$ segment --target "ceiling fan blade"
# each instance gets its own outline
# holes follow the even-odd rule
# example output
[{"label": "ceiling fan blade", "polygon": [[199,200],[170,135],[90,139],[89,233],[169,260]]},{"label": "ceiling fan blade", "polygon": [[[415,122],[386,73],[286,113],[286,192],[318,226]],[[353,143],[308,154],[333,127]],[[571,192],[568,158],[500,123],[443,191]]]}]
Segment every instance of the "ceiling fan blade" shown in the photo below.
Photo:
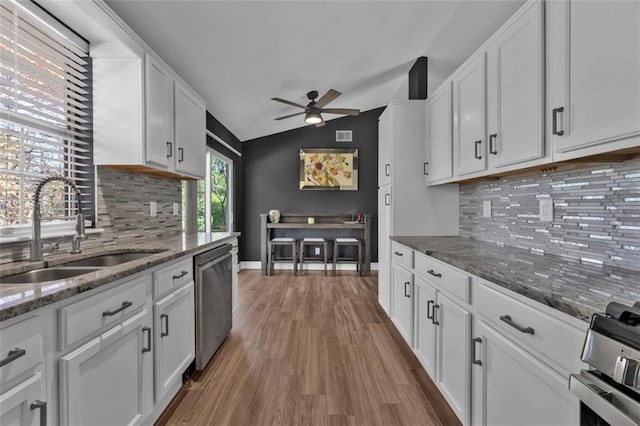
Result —
[{"label": "ceiling fan blade", "polygon": [[333,89],[329,89],[318,101],[317,100],[314,106],[317,108],[321,108],[329,103],[342,94],[338,91]]},{"label": "ceiling fan blade", "polygon": [[274,119],[275,120],[280,120],[296,116],[305,114],[305,112],[299,112],[297,113],[291,114],[279,117]]},{"label": "ceiling fan blade", "polygon": [[316,124],[315,123],[315,127],[321,127],[325,126],[325,122],[324,120],[320,122]]},{"label": "ceiling fan blade", "polygon": [[329,109],[322,109],[321,111],[322,113],[337,114],[349,115],[354,116],[358,116],[361,110],[357,109],[337,108],[331,108]]},{"label": "ceiling fan blade", "polygon": [[271,98],[271,100],[278,102],[284,103],[289,105],[305,109],[307,107],[297,103],[280,98],[276,97],[275,98]]}]

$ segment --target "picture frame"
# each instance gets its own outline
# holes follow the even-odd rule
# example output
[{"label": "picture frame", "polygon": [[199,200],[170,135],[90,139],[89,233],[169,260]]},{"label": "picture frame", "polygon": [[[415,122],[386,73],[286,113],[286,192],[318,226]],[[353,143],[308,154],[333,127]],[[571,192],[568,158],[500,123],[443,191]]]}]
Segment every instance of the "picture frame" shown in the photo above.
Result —
[{"label": "picture frame", "polygon": [[358,190],[358,149],[316,148],[304,148],[299,151],[300,167],[299,190]]}]

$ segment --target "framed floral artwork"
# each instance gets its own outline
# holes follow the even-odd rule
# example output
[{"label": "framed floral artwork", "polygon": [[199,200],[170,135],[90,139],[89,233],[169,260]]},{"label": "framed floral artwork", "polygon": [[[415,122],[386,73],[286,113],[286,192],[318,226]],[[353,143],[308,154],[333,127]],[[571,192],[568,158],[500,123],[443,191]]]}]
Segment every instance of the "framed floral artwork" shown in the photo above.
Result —
[{"label": "framed floral artwork", "polygon": [[300,177],[299,188],[303,190],[358,190],[358,149],[333,149],[309,148],[307,149],[300,149]]}]

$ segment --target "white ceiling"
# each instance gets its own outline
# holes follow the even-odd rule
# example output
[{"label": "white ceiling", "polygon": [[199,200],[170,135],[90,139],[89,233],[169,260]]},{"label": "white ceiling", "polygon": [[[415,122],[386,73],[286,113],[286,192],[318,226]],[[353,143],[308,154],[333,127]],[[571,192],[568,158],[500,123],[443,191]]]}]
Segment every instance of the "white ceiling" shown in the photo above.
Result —
[{"label": "white ceiling", "polygon": [[[386,105],[392,99],[406,96],[406,74],[418,56],[429,56],[429,92],[433,89],[481,44],[522,4],[524,0],[375,1],[261,1],[107,0],[107,4],[206,100],[209,111],[243,141],[303,126],[303,115],[277,122],[272,118],[296,112],[295,108],[271,101],[270,97],[280,97],[306,105],[306,92],[315,89],[322,94],[332,87],[344,94],[329,106],[367,110]],[[338,118],[329,114],[325,119]]]}]

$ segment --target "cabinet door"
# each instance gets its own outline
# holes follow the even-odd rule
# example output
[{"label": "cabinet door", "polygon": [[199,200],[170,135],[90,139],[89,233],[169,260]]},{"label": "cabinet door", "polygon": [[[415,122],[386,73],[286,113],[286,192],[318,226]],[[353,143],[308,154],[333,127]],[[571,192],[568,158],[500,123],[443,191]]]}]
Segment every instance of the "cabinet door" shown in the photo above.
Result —
[{"label": "cabinet door", "polygon": [[[381,187],[391,183],[392,164],[392,151],[391,126],[390,117],[386,116],[379,120],[379,137],[378,148],[379,152],[378,159],[378,185]],[[393,114],[393,111],[388,111],[388,115]]]},{"label": "cabinet door", "polygon": [[412,347],[413,333],[413,274],[407,270],[393,262],[391,264],[392,286],[392,314],[391,318],[396,327],[407,343]]},{"label": "cabinet door", "polygon": [[436,301],[436,289],[419,277],[415,277],[415,288],[414,323],[415,331],[414,348],[419,360],[431,378],[435,380],[436,350],[437,327],[434,323],[431,313]]},{"label": "cabinet door", "polygon": [[138,424],[151,413],[153,401],[153,362],[151,344],[150,314],[146,309],[111,329],[60,359],[60,409],[61,423],[67,425],[127,425]]},{"label": "cabinet door", "polygon": [[425,164],[425,179],[426,183],[432,182],[452,177],[453,152],[452,121],[453,114],[452,105],[452,96],[451,83],[449,82],[442,85],[432,96],[427,105],[427,144]]},{"label": "cabinet door", "polygon": [[571,395],[568,389],[568,378],[559,375],[497,331],[482,321],[477,321],[475,333],[481,341],[475,345],[476,358],[482,365],[473,364],[473,397],[474,415],[473,424],[490,426],[533,425],[551,425],[558,426],[579,424],[579,411],[577,399]]},{"label": "cabinet door", "polygon": [[156,366],[155,370],[156,378],[156,402],[160,401],[171,386],[177,380],[181,380],[181,376],[184,371],[195,358],[194,286],[192,282],[157,302],[154,307],[155,340],[156,348]]},{"label": "cabinet door", "polygon": [[456,175],[462,175],[486,170],[486,145],[485,141],[486,129],[486,74],[485,55],[482,54],[466,65],[453,79],[453,92],[454,130],[453,134],[455,163],[454,170]]},{"label": "cabinet door", "polygon": [[4,390],[0,398],[0,424],[6,426],[27,426],[46,425],[47,409],[44,388],[44,382],[42,373],[38,372],[30,378],[8,390]]},{"label": "cabinet door", "polygon": [[175,83],[175,135],[176,149],[175,170],[187,174],[194,177],[204,178],[206,174],[206,163],[205,159],[206,145],[206,108],[191,93],[177,83]]},{"label": "cabinet door", "polygon": [[463,424],[469,424],[470,408],[470,361],[471,317],[471,313],[438,291],[437,302],[433,311],[434,322],[438,325],[437,348],[438,348],[436,382],[443,395],[455,413]]},{"label": "cabinet door", "polygon": [[487,105],[489,162],[492,167],[506,166],[542,157],[544,153],[543,102],[544,98],[543,21],[543,1],[528,4],[528,9],[517,19],[492,43],[487,52]]},{"label": "cabinet door", "polygon": [[[588,2],[567,0],[548,4],[550,99],[547,118],[552,128],[555,119],[557,127],[551,131],[556,152],[561,153],[640,135],[640,1],[624,1]],[[607,146],[602,146],[601,152],[607,151]],[[557,108],[565,108],[561,113]]]},{"label": "cabinet door", "polygon": [[390,307],[391,296],[390,249],[391,242],[389,238],[391,230],[391,186],[386,186],[378,190],[378,287],[378,301],[389,316],[391,312]]},{"label": "cabinet door", "polygon": [[167,69],[153,59],[150,55],[145,55],[145,75],[146,141],[145,148],[146,162],[169,169],[173,169],[175,147],[173,133],[173,79]]}]

